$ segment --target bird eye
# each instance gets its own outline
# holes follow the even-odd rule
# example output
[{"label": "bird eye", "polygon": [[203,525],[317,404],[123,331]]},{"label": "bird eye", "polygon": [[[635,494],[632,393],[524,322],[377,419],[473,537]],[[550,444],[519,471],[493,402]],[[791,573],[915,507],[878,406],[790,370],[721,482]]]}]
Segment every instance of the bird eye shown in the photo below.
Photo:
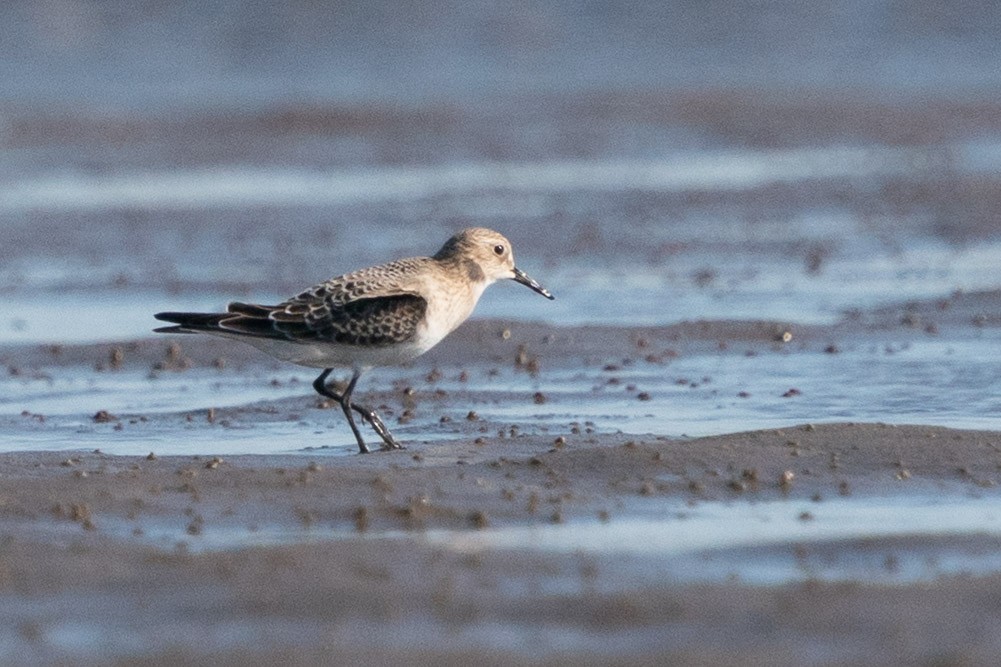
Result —
[{"label": "bird eye", "polygon": [[494,247],[493,249],[495,253],[499,256],[503,255],[505,252],[505,246],[500,244],[495,246]]}]

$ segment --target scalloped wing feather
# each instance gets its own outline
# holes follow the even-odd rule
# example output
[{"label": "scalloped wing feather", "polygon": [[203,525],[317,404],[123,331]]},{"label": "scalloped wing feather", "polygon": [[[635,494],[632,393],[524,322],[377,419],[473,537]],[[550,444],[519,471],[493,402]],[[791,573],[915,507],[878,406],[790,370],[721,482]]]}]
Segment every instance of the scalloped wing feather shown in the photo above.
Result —
[{"label": "scalloped wing feather", "polygon": [[350,345],[379,346],[398,344],[412,340],[427,310],[427,301],[422,297],[410,294],[356,300],[338,308],[324,301],[309,305],[301,304],[273,307],[266,317],[238,314],[219,321],[221,330],[257,337],[281,338],[302,342],[331,342]]},{"label": "scalloped wing feather", "polygon": [[226,313],[207,316],[196,314],[163,314],[179,316],[171,320],[180,323],[183,329],[235,334],[259,338],[283,339],[296,342],[330,342],[349,345],[382,346],[407,342],[413,339],[427,312],[428,304],[413,276],[420,274],[429,258],[412,258],[397,261],[343,275],[315,286],[278,305],[265,305],[237,302],[229,303]]}]

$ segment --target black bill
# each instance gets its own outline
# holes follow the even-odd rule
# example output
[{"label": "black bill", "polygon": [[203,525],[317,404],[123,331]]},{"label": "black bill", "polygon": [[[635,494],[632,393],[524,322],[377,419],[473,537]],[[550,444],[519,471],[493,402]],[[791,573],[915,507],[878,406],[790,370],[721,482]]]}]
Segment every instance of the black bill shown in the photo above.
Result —
[{"label": "black bill", "polygon": [[548,290],[541,286],[538,282],[531,278],[525,273],[517,268],[513,268],[514,277],[513,280],[530,288],[536,292],[553,301],[555,298]]}]

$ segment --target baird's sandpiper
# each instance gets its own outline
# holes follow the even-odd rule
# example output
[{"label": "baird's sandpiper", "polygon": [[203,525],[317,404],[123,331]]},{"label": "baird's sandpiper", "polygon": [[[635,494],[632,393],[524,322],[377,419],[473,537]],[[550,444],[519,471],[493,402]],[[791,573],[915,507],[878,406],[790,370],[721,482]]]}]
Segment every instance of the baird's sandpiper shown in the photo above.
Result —
[{"label": "baird's sandpiper", "polygon": [[[244,341],[281,360],[323,370],[312,385],[318,393],[339,402],[362,453],[369,451],[351,412],[360,414],[383,440],[382,450],[402,448],[375,411],[350,401],[360,374],[372,367],[407,363],[430,349],[468,318],[486,287],[500,279],[512,279],[553,300],[552,294],[515,266],[510,242],[498,232],[483,228],[469,228],[455,235],[432,257],[407,258],[355,271],[323,282],[279,304],[271,306],[234,302],[229,304],[225,313],[160,312],[154,317],[176,325],[154,329],[161,333],[206,333]],[[352,377],[343,393],[338,393],[325,382],[336,366],[352,369]]]}]

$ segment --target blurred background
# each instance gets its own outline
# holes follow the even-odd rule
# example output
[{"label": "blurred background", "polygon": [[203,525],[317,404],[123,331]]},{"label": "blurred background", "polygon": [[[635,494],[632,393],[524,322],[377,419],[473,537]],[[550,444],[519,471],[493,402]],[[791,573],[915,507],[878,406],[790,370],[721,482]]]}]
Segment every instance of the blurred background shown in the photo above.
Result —
[{"label": "blurred background", "polygon": [[493,226],[513,239],[519,264],[561,297],[552,305],[514,289],[493,290],[481,305],[481,313],[575,323],[668,323],[684,319],[778,318],[831,323],[851,309],[1001,285],[998,209],[1001,157],[1001,69],[996,65],[1001,19],[993,3],[871,0],[732,2],[432,2],[202,1],[152,2],[41,0],[0,5],[0,269],[0,342],[104,340],[146,335],[155,309],[218,308],[231,299],[278,300],[332,275],[394,257],[433,253],[452,232],[469,225]]}]

